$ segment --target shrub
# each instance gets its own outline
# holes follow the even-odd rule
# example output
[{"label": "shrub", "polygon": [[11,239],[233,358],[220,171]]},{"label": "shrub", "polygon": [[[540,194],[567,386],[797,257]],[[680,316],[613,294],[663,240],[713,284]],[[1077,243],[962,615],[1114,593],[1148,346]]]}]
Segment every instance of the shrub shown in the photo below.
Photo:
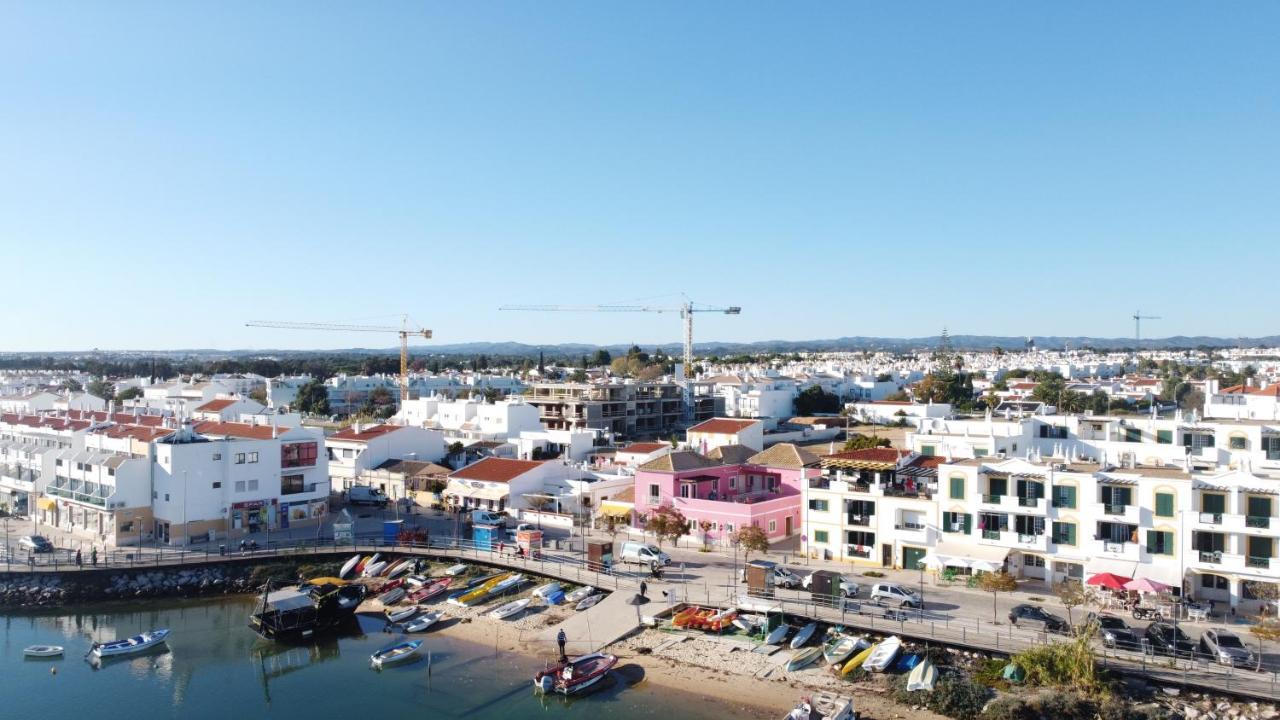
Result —
[{"label": "shrub", "polygon": [[990,703],[981,715],[982,720],[1039,720],[1043,718],[1051,718],[1055,720],[1093,720],[1098,716],[1099,708],[1096,702],[1088,697],[1072,691],[1042,693],[1027,697],[1012,695],[1005,695]]},{"label": "shrub", "polygon": [[926,707],[935,712],[959,720],[973,720],[979,717],[991,693],[990,689],[976,683],[963,675],[951,674],[941,679],[933,691],[927,694]]},{"label": "shrub", "polygon": [[885,577],[883,572],[873,570],[869,570],[862,573],[863,577],[874,578],[881,578]]},{"label": "shrub", "polygon": [[1011,695],[1002,695],[988,704],[980,716],[982,720],[1040,720],[1039,716],[1022,697]]},{"label": "shrub", "polygon": [[973,677],[974,681],[988,687],[1000,690],[1007,690],[1011,684],[1003,677],[1003,670],[1007,663],[1004,659],[992,658],[985,661],[974,670]]},{"label": "shrub", "polygon": [[1090,641],[1093,633],[1084,632],[1071,641],[1051,644],[1028,649],[1015,655],[1011,660],[1023,669],[1026,675],[1026,683],[1031,685],[1064,686],[1089,694],[1106,694],[1105,679],[1098,670]]}]

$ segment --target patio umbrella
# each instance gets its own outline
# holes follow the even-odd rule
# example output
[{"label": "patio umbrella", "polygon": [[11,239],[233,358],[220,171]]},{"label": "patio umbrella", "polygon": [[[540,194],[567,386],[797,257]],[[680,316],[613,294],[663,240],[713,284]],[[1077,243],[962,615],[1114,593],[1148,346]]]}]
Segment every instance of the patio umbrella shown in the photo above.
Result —
[{"label": "patio umbrella", "polygon": [[971,569],[978,572],[995,572],[1000,569],[1000,565],[984,560],[971,560],[967,563]]},{"label": "patio umbrella", "polygon": [[1126,588],[1126,583],[1131,582],[1131,579],[1111,573],[1103,573],[1092,575],[1085,584],[1098,586],[1113,590],[1120,590]]},{"label": "patio umbrella", "polygon": [[939,570],[945,568],[948,563],[948,558],[931,553],[924,555],[920,562],[927,568],[933,570]]},{"label": "patio umbrella", "polygon": [[1166,592],[1172,589],[1169,585],[1145,578],[1139,578],[1125,583],[1124,588],[1142,593],[1147,593],[1156,594]]}]

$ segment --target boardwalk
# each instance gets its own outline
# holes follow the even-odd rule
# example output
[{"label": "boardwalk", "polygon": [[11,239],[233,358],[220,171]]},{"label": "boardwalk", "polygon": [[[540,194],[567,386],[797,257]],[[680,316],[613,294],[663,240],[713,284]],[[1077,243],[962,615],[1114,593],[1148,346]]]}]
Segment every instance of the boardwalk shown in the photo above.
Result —
[{"label": "boardwalk", "polygon": [[640,625],[640,611],[642,607],[629,604],[635,592],[627,590],[612,592],[607,598],[588,610],[575,613],[557,626],[548,628],[537,636],[536,643],[555,649],[557,633],[563,629],[567,637],[567,650],[570,655],[583,654],[600,650],[633,632]]}]

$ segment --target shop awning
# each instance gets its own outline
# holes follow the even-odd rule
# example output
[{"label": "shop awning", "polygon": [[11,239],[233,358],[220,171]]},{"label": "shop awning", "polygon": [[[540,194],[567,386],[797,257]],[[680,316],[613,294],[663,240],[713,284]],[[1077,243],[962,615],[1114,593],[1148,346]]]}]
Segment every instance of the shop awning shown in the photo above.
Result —
[{"label": "shop awning", "polygon": [[[1101,558],[1089,558],[1086,564],[1086,575],[1090,576],[1103,573],[1110,573],[1122,577],[1132,578],[1138,575],[1138,561]],[[1148,567],[1142,567],[1142,573],[1146,573]],[[1160,580],[1162,578],[1156,577],[1152,579]]]},{"label": "shop awning", "polygon": [[462,499],[467,498],[481,500],[491,500],[495,501],[508,499],[510,493],[509,488],[505,486],[495,488],[473,485],[469,483],[451,480],[446,487],[444,494]]},{"label": "shop awning", "polygon": [[56,503],[54,499],[45,497],[41,497],[37,499],[37,507],[42,510],[54,510],[56,507]]},{"label": "shop awning", "polygon": [[600,504],[600,514],[608,516],[622,518],[629,518],[634,509],[632,505],[623,503],[605,501]]},{"label": "shop awning", "polygon": [[943,542],[938,544],[926,557],[926,565],[932,567],[948,566],[955,567],[973,567],[977,564],[977,569],[986,570],[990,567],[999,567],[1004,563],[1010,549],[996,546],[976,545]]}]

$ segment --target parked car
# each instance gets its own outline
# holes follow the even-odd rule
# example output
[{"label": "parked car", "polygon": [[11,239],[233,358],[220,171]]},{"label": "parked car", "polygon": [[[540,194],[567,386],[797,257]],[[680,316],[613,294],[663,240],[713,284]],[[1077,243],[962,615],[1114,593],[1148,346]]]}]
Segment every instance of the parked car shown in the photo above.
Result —
[{"label": "parked car", "polygon": [[20,538],[18,544],[19,548],[36,553],[46,553],[53,552],[55,548],[51,542],[45,537],[38,535],[32,536],[24,536]]},{"label": "parked car", "polygon": [[1027,604],[1020,604],[1011,609],[1008,616],[1010,623],[1018,627],[1027,627],[1047,632],[1066,633],[1070,631],[1070,624],[1064,619],[1048,612],[1039,606]]},{"label": "parked car", "polygon": [[1171,655],[1189,655],[1195,652],[1195,645],[1185,633],[1171,624],[1162,622],[1155,622],[1148,626],[1145,633],[1145,639],[1155,653]]},{"label": "parked car", "polygon": [[[855,582],[847,579],[842,575],[839,582],[840,594],[846,598],[856,597],[860,591],[860,586]],[[810,590],[812,585],[813,573],[809,573],[802,578],[801,585],[806,590]]]},{"label": "parked car", "polygon": [[902,607],[920,608],[922,604],[922,599],[919,594],[894,583],[877,583],[871,588],[870,599],[875,602]]},{"label": "parked car", "polygon": [[1208,629],[1203,632],[1200,639],[1200,649],[1211,658],[1224,665],[1245,666],[1256,664],[1258,658],[1244,645],[1239,636],[1230,631],[1219,629]]},{"label": "parked car", "polygon": [[672,558],[654,545],[640,542],[629,541],[623,543],[619,556],[621,562],[648,565],[656,564],[660,566],[665,566],[670,564]]},{"label": "parked car", "polygon": [[1086,622],[1097,626],[1099,636],[1103,645],[1109,648],[1125,648],[1130,649],[1139,648],[1141,643],[1137,633],[1120,617],[1110,614],[1100,614],[1090,612],[1086,618]]}]

